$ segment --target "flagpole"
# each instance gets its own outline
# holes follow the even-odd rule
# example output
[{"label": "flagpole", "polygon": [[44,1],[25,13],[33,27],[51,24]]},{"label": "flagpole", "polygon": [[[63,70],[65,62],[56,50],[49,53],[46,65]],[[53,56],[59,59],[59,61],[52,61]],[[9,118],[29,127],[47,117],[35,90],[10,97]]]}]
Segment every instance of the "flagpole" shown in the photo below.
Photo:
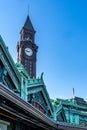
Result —
[{"label": "flagpole", "polygon": [[75,97],[75,91],[74,86],[72,91],[73,93],[73,103],[75,103],[75,99],[74,101]]},{"label": "flagpole", "polygon": [[75,98],[75,89],[73,87],[73,98]]}]

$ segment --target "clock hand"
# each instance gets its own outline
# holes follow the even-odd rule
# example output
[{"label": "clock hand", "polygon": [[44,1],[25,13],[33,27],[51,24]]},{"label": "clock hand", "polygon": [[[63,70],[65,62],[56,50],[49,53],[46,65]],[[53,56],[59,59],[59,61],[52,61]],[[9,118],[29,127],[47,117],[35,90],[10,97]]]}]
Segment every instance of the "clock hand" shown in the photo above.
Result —
[{"label": "clock hand", "polygon": [[26,50],[26,52],[31,52],[27,50]]}]

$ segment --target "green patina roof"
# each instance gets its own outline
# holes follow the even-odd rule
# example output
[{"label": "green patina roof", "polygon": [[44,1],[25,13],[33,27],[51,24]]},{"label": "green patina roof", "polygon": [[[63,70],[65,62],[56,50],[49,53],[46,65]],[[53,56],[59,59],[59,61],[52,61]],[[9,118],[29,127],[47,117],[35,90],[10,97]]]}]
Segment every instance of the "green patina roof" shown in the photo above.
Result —
[{"label": "green patina roof", "polygon": [[8,47],[7,48],[1,36],[0,34],[0,44],[2,47],[11,65],[12,66],[15,73],[19,80],[20,80],[20,77],[18,72],[15,66],[15,64],[9,52]]},{"label": "green patina roof", "polygon": [[87,100],[86,102],[83,98],[75,97],[76,98],[66,99],[60,99],[58,98],[55,100],[52,101],[57,105],[61,104],[68,105],[72,105],[79,108],[87,109]]},{"label": "green patina roof", "polygon": [[17,62],[16,65],[16,67],[20,74],[22,73],[25,77],[30,78],[27,72],[24,67],[21,63]]},{"label": "green patina roof", "polygon": [[37,90],[39,91],[43,91],[42,92],[46,100],[47,104],[49,104],[49,108],[50,106],[52,113],[53,111],[53,107],[48,93],[46,87],[44,83],[43,77],[43,73],[42,72],[41,76],[36,79],[29,79],[28,82],[28,87],[29,93],[33,92],[33,90],[37,92]]},{"label": "green patina roof", "polygon": [[60,118],[61,113],[65,113],[64,114],[67,120],[65,121],[68,123],[75,125],[83,126],[87,126],[87,100],[86,102],[83,98],[75,97],[74,98],[68,99],[60,99],[58,98],[55,100],[52,99],[51,101],[54,108],[54,112],[56,117],[56,121],[58,119],[59,122],[61,122],[59,116]]},{"label": "green patina roof", "polygon": [[[1,36],[0,37],[0,46],[3,51],[4,55],[6,56],[9,66],[11,67],[14,74],[14,75],[13,79],[11,76],[11,78],[16,86],[17,89],[20,85],[21,80],[20,75],[16,68],[15,64],[10,54],[8,49],[5,44]],[[14,77],[15,79],[18,83],[19,84],[15,84]]]}]

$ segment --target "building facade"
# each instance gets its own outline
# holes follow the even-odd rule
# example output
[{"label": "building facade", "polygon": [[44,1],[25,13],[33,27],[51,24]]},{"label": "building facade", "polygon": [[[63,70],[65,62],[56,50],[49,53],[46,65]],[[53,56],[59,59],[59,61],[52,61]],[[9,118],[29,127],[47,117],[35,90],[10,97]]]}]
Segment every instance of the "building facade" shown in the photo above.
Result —
[{"label": "building facade", "polygon": [[28,15],[25,23],[20,32],[20,39],[18,43],[17,44],[17,50],[18,54],[17,63],[15,64],[10,54],[8,49],[5,44],[1,36],[0,37],[0,130],[87,130],[87,103],[84,99],[76,97],[72,99],[69,99],[65,100],[61,99],[51,100],[47,91],[46,86],[43,79],[43,72],[37,79],[36,72],[36,67],[37,55],[38,47],[35,43],[35,31],[30,19]]},{"label": "building facade", "polygon": [[77,97],[76,97],[69,99],[67,99],[63,100],[65,99],[60,99],[52,100],[52,103],[54,107],[55,113],[55,120],[60,122],[61,124],[64,123],[65,125],[69,124],[67,125],[77,126],[75,127],[86,128],[87,130],[87,103],[84,99]]},{"label": "building facade", "polygon": [[[51,102],[47,91],[43,81],[42,76],[38,79],[30,79],[29,75],[28,74],[23,65],[19,63],[15,64],[3,40],[0,35],[0,130],[42,130],[55,130],[56,126],[56,123],[50,117],[52,116],[53,112],[53,110]],[[38,95],[40,99],[39,101],[37,95]]]}]

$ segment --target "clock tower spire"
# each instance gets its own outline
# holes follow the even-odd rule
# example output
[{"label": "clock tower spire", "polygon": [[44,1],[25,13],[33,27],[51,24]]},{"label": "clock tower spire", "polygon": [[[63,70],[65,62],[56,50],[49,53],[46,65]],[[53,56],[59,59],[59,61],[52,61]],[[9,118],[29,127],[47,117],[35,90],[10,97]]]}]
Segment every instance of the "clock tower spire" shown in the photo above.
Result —
[{"label": "clock tower spire", "polygon": [[24,66],[30,77],[31,78],[36,78],[36,59],[38,47],[35,43],[35,31],[32,24],[30,19],[29,16],[30,15],[28,15],[25,22],[23,27],[22,28],[20,32],[20,40],[17,45],[18,59],[17,57],[18,62],[22,63]]}]

